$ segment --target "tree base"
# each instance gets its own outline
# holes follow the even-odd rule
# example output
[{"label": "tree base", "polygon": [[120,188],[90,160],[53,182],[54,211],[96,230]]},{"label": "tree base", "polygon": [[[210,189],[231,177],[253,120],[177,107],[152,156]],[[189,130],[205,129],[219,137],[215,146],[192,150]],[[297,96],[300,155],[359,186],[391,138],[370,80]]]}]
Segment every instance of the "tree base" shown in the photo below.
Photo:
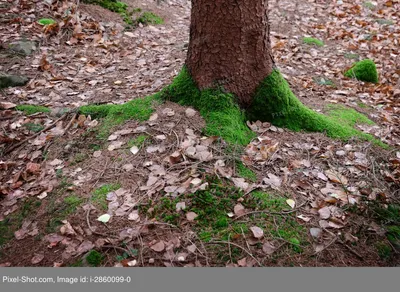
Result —
[{"label": "tree base", "polygon": [[173,83],[162,92],[164,98],[186,106],[192,106],[199,111],[206,122],[205,134],[212,136],[220,136],[227,142],[236,144],[247,145],[255,135],[246,125],[246,118],[244,113],[236,103],[235,98],[232,94],[226,93],[219,89],[209,89],[200,91],[194,82],[186,68],[183,68],[179,75],[174,79]]},{"label": "tree base", "polygon": [[209,89],[200,91],[185,68],[177,75],[172,84],[163,91],[163,97],[186,106],[194,106],[205,119],[207,124],[205,131],[207,135],[219,135],[228,142],[245,145],[255,136],[247,127],[245,123],[246,119],[252,121],[258,120],[271,123],[277,126],[287,128],[294,131],[321,132],[332,138],[347,140],[354,138],[370,141],[383,147],[388,146],[370,135],[354,129],[351,124],[344,123],[333,116],[326,116],[316,112],[302,104],[292,92],[288,84],[279,71],[275,70],[261,82],[257,90],[252,103],[250,107],[244,111],[239,108],[233,95],[225,92],[221,89]]}]

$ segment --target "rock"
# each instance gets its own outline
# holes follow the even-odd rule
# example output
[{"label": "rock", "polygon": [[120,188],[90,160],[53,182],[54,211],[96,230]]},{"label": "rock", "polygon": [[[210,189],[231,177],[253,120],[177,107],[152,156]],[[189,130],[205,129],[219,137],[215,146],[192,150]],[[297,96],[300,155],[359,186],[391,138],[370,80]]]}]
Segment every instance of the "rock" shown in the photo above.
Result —
[{"label": "rock", "polygon": [[400,89],[395,89],[393,95],[393,97],[398,98],[400,98]]},{"label": "rock", "polygon": [[27,41],[21,40],[9,44],[9,49],[12,51],[25,55],[30,55],[36,50],[36,46],[35,42],[31,41]]},{"label": "rock", "polygon": [[29,80],[29,78],[23,76],[13,75],[0,75],[0,89],[9,87],[22,86],[26,84]]}]

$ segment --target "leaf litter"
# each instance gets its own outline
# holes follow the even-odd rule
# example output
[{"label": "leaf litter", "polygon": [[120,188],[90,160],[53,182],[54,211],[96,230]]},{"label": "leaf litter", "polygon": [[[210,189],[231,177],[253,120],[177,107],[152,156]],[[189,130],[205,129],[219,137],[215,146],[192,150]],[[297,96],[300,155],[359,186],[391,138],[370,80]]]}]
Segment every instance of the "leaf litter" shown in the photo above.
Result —
[{"label": "leaf litter", "polygon": [[[6,88],[7,100],[0,100],[2,113],[1,125],[7,132],[0,134],[0,145],[2,151],[28,138],[23,147],[16,148],[0,161],[3,180],[1,190],[1,219],[16,213],[25,199],[34,196],[45,202],[60,183],[59,175],[73,183],[66,190],[89,194],[92,187],[117,180],[123,182],[124,187],[107,194],[107,214],[99,210],[78,208],[78,214],[89,217],[90,227],[75,219],[63,220],[57,234],[48,234],[44,238],[46,248],[61,246],[64,250],[61,258],[54,259],[55,266],[95,247],[117,246],[120,241],[127,240],[128,244],[137,248],[164,244],[164,265],[174,265],[191,260],[193,266],[199,266],[199,262],[173,249],[181,247],[181,239],[188,247],[189,253],[204,256],[205,249],[193,247],[194,238],[158,221],[139,211],[139,207],[150,199],[157,200],[164,194],[171,198],[175,198],[209,188],[203,173],[217,173],[247,193],[258,188],[271,192],[286,193],[288,205],[301,221],[314,227],[311,235],[320,241],[319,253],[329,248],[334,230],[346,230],[346,240],[356,242],[352,221],[359,217],[344,211],[351,204],[364,211],[364,201],[389,200],[400,179],[400,153],[380,153],[367,143],[332,141],[318,134],[295,134],[267,123],[255,122],[247,124],[258,136],[245,149],[239,159],[262,178],[255,183],[238,176],[229,160],[221,154],[219,137],[201,137],[202,122],[195,110],[168,104],[153,114],[147,124],[139,125],[129,122],[110,135],[106,147],[109,151],[95,150],[87,161],[71,163],[68,150],[59,150],[71,144],[62,144],[57,140],[70,139],[95,127],[99,122],[89,117],[74,115],[73,111],[59,121],[61,112],[28,115],[14,109],[20,98],[28,98],[32,104],[74,108],[89,102],[123,102],[131,98],[132,88],[136,97],[157,91],[169,83],[170,79],[183,64],[185,51],[177,53],[166,43],[187,41],[188,19],[164,31],[157,28],[143,28],[123,34],[119,23],[106,25],[85,14],[79,21],[73,8],[71,20],[62,19],[42,32],[27,20],[15,25],[38,40],[45,38],[49,41],[50,53],[39,52],[28,58],[32,65],[31,76],[38,75],[26,88]],[[307,103],[321,110],[321,102],[342,103],[356,108],[361,104],[374,109],[367,113],[378,124],[373,126],[359,125],[360,130],[374,134],[390,145],[399,146],[399,108],[395,85],[399,74],[394,61],[396,38],[399,34],[397,26],[379,24],[372,19],[398,15],[398,2],[391,6],[381,5],[377,11],[360,10],[361,3],[325,4],[313,1],[306,4],[285,2],[287,14],[296,12],[301,15],[290,28],[282,30],[288,19],[275,19],[281,9],[272,3],[272,42],[276,58],[293,89],[302,98],[307,96]],[[348,50],[376,60],[382,72],[381,83],[375,86],[341,78],[340,71],[351,63],[343,57]],[[305,47],[299,43],[297,27],[303,27],[307,33],[317,35],[337,43],[338,49],[330,50],[330,45],[320,49]],[[25,221],[15,233],[15,238],[21,242],[37,235],[41,226],[40,222]],[[151,144],[146,147],[126,148],[128,140],[144,130],[152,133]],[[98,225],[95,221],[102,213],[108,224],[121,227],[113,236],[88,240],[85,236],[107,232],[106,226]],[[129,71],[115,60],[143,61],[143,55],[151,73]],[[313,83],[311,76],[318,74],[325,75],[325,79],[340,80],[340,89],[330,88]],[[279,250],[280,244],[266,240],[262,246],[263,253],[269,255]],[[195,222],[198,218],[197,213],[184,211],[185,202],[180,203],[178,211],[185,214],[187,222]],[[31,263],[50,265],[41,251],[29,257]],[[239,203],[232,210],[232,218],[243,215],[248,211]],[[52,6],[52,13],[59,15],[69,2],[62,1]],[[368,42],[359,37],[367,29],[379,32]],[[143,265],[127,247],[130,266]],[[191,7],[176,1],[181,15],[188,15]],[[254,225],[249,232],[258,240],[264,235]],[[239,266],[251,266],[251,258],[247,257],[237,260]],[[76,54],[74,49],[89,45],[87,55]],[[370,230],[381,236],[385,233],[369,221]],[[73,27],[74,33],[67,39],[62,39],[63,31]],[[155,229],[164,237],[150,245]],[[0,38],[6,43],[13,39],[1,29]],[[35,13],[49,9],[39,3],[35,8]],[[385,50],[393,52],[390,58],[383,58]],[[62,53],[55,49],[59,43],[64,44]],[[101,58],[103,52],[112,55],[111,59]],[[35,134],[39,126],[50,129]],[[181,122],[182,118],[196,119],[189,123]],[[175,30],[181,32],[171,39],[170,33]],[[320,20],[322,24],[315,24],[310,17]],[[171,63],[171,56],[177,56],[177,62]],[[161,65],[155,65],[154,59],[162,60]],[[172,129],[165,126],[169,123],[174,124]],[[378,187],[368,190],[370,184]],[[120,155],[123,161],[114,160]],[[161,34],[160,45],[156,40]],[[70,83],[83,84],[74,87]],[[132,36],[137,38],[132,44]]]}]

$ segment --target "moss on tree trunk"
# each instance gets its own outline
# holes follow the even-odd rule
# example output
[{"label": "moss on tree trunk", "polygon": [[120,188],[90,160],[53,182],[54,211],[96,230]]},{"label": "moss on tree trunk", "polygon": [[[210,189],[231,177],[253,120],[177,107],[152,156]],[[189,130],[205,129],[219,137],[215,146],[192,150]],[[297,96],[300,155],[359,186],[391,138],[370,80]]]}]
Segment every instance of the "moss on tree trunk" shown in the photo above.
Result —
[{"label": "moss on tree trunk", "polygon": [[355,129],[351,124],[347,124],[334,116],[328,116],[318,113],[302,104],[298,98],[292,92],[288,84],[279,71],[275,70],[261,82],[253,96],[251,106],[245,109],[240,108],[234,95],[226,92],[221,88],[199,90],[185,67],[175,79],[172,84],[163,91],[163,97],[183,105],[195,107],[205,119],[207,124],[205,131],[207,135],[219,135],[227,141],[243,145],[248,143],[255,135],[246,127],[245,120],[269,122],[277,126],[287,128],[294,131],[321,132],[332,138],[347,140],[354,138],[370,141],[386,148],[386,145],[372,136]]}]

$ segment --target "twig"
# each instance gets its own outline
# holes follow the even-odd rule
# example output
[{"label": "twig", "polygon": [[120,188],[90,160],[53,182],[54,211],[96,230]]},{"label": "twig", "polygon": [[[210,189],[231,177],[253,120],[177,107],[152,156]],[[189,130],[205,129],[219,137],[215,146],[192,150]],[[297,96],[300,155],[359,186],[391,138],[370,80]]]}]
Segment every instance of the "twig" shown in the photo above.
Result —
[{"label": "twig", "polygon": [[245,252],[254,260],[255,260],[260,267],[263,267],[261,263],[247,250],[241,246],[237,244],[231,242],[223,241],[211,241],[207,243],[210,244],[225,244],[232,245],[239,248]]},{"label": "twig", "polygon": [[18,143],[13,145],[4,152],[4,156],[5,155],[18,148],[28,141],[38,136],[42,133],[54,127],[58,122],[62,120],[66,117],[68,113],[65,114],[51,124],[42,130],[34,134]]},{"label": "twig", "polygon": [[287,215],[293,213],[297,211],[302,207],[308,203],[308,201],[305,202],[296,208],[291,210],[279,212],[272,212],[267,210],[255,211],[250,212],[242,214],[232,220],[233,221],[235,221],[242,217],[255,214],[261,214],[261,213],[273,215]]},{"label": "twig", "polygon": [[229,255],[231,263],[233,263],[231,250],[230,239],[230,233],[228,236],[228,243]]},{"label": "twig", "polygon": [[99,235],[105,237],[109,237],[108,235],[98,232],[95,231],[92,227],[90,223],[90,221],[89,217],[91,209],[89,208],[87,212],[86,219],[88,227],[93,234]]},{"label": "twig", "polygon": [[341,240],[337,241],[344,246],[352,253],[357,256],[357,257],[361,260],[365,259],[358,253],[356,251],[346,244]]},{"label": "twig", "polygon": [[336,236],[335,238],[320,250],[321,251],[316,252],[313,254],[311,255],[317,255],[317,254],[322,252],[322,251],[326,249],[337,241],[338,237]]},{"label": "twig", "polygon": [[165,225],[170,227],[179,229],[179,227],[175,225],[167,223],[161,222],[146,222],[144,223],[139,225],[139,226],[154,225],[152,224],[157,225]]},{"label": "twig", "polygon": [[135,257],[130,251],[124,248],[112,245],[103,245],[102,248],[111,248],[120,250],[125,252],[132,257]]},{"label": "twig", "polygon": [[67,132],[72,125],[76,118],[78,114],[76,113],[75,113],[70,121],[66,127],[65,127],[63,135]]}]

